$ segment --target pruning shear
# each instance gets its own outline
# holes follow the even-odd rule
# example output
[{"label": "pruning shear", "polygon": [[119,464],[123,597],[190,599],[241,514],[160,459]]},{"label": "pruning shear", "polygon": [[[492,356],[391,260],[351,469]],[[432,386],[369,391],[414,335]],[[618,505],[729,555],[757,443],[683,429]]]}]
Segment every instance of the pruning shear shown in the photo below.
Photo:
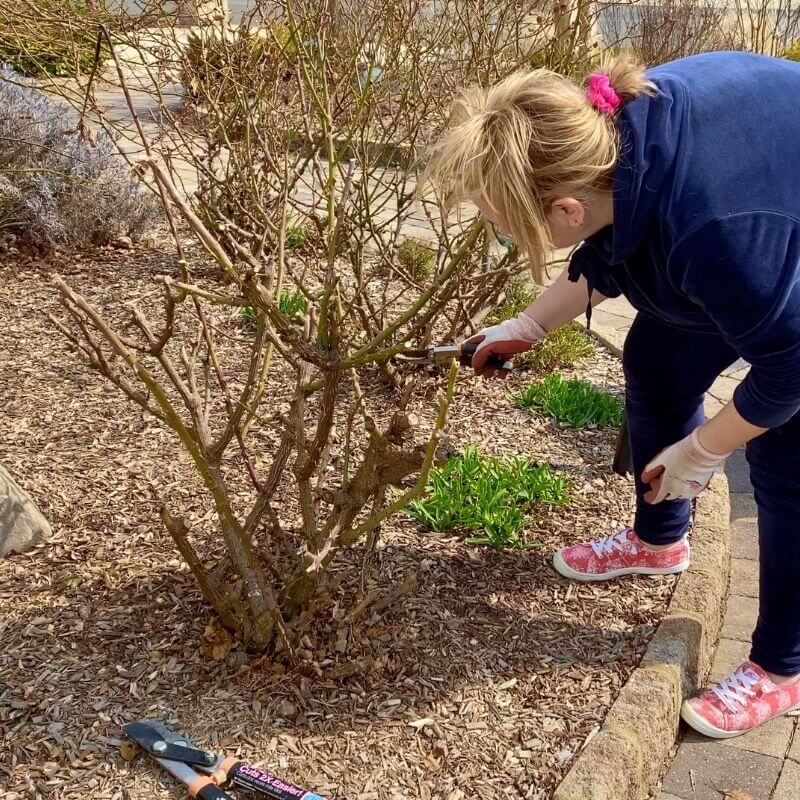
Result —
[{"label": "pruning shear", "polygon": [[[412,363],[440,363],[447,362],[454,358],[459,360],[462,366],[471,366],[472,358],[480,343],[467,342],[442,345],[421,349],[410,349],[399,352],[395,356],[396,360]],[[499,370],[510,372],[513,368],[513,362],[493,353],[487,360],[487,365],[492,366]]]},{"label": "pruning shear", "polygon": [[220,787],[238,786],[257,792],[271,800],[326,800],[319,795],[288,783],[268,772],[264,772],[233,757],[228,757],[198,748],[187,738],[176,733],[157,721],[145,719],[138,722],[128,723],[122,726],[127,737],[140,746],[173,776],[186,785],[189,796],[202,800],[234,800]]}]

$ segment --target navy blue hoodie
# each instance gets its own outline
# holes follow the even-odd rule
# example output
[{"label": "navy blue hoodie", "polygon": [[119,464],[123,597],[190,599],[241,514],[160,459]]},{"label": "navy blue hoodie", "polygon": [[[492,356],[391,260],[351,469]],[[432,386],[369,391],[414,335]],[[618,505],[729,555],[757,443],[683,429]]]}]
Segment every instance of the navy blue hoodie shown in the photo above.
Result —
[{"label": "navy blue hoodie", "polygon": [[778,427],[800,410],[800,64],[744,53],[712,53],[682,59],[650,70],[647,75],[659,88],[656,97],[641,96],[625,105],[618,117],[621,155],[613,177],[614,223],[588,239],[574,254],[569,269],[573,281],[585,274],[590,288],[610,297],[624,294],[639,311],[698,334],[718,331],[737,352],[753,366],[734,394],[735,407],[746,420],[760,427]]}]

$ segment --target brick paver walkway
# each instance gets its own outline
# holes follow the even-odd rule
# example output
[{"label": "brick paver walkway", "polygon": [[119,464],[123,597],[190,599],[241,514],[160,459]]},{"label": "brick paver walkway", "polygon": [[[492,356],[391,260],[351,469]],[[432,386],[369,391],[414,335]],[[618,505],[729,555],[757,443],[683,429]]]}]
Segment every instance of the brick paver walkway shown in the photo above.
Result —
[{"label": "brick paver walkway", "polygon": [[[793,715],[773,720],[745,736],[721,741],[710,741],[691,732],[686,732],[665,780],[659,800],[795,800],[800,797],[800,733],[796,732],[798,717]],[[731,490],[732,525],[732,571],[726,617],[711,676],[712,680],[721,678],[748,655],[750,634],[755,624],[758,610],[758,560],[756,511],[743,450],[739,450],[728,461],[726,468]]]}]

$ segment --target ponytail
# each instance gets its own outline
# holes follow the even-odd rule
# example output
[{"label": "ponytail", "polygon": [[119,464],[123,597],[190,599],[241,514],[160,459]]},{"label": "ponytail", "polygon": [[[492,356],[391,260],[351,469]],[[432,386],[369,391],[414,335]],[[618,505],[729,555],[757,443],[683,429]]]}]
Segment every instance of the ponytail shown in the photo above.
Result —
[{"label": "ponytail", "polygon": [[655,86],[646,79],[644,69],[628,56],[617,56],[588,78],[585,90],[566,77],[544,69],[515,73],[488,89],[474,88],[463,91],[454,104],[450,129],[433,145],[419,188],[431,182],[441,191],[449,208],[463,200],[485,198],[504,220],[511,235],[528,258],[534,279],[541,284],[548,251],[553,248],[548,222],[551,204],[561,196],[584,198],[588,192],[610,192],[612,174],[618,158],[618,132],[613,118],[624,103],[640,95],[654,92]]},{"label": "ponytail", "polygon": [[623,104],[643,94],[652,94],[655,88],[654,84],[646,78],[645,68],[631,56],[623,54],[607,60],[596,73],[607,77],[611,86]]}]

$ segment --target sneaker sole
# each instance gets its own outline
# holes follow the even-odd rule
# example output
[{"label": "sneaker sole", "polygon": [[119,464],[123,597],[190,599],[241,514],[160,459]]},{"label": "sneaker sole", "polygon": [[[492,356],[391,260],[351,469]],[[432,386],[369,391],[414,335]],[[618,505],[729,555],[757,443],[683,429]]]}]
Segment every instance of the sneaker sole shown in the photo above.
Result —
[{"label": "sneaker sole", "polygon": [[717,739],[726,739],[735,738],[751,731],[772,719],[789,713],[800,708],[800,704],[788,709],[784,712],[775,715],[764,720],[752,728],[739,731],[730,731],[717,728],[700,716],[691,706],[688,701],[684,701],[681,710],[681,718],[692,728],[699,733],[707,737]]},{"label": "sneaker sole", "polygon": [[672,567],[663,568],[637,567],[619,569],[600,574],[581,573],[568,566],[559,551],[553,555],[552,563],[556,571],[564,577],[573,580],[588,582],[595,582],[611,580],[620,577],[631,575],[665,575],[681,573],[687,569],[690,563],[688,559]]}]

